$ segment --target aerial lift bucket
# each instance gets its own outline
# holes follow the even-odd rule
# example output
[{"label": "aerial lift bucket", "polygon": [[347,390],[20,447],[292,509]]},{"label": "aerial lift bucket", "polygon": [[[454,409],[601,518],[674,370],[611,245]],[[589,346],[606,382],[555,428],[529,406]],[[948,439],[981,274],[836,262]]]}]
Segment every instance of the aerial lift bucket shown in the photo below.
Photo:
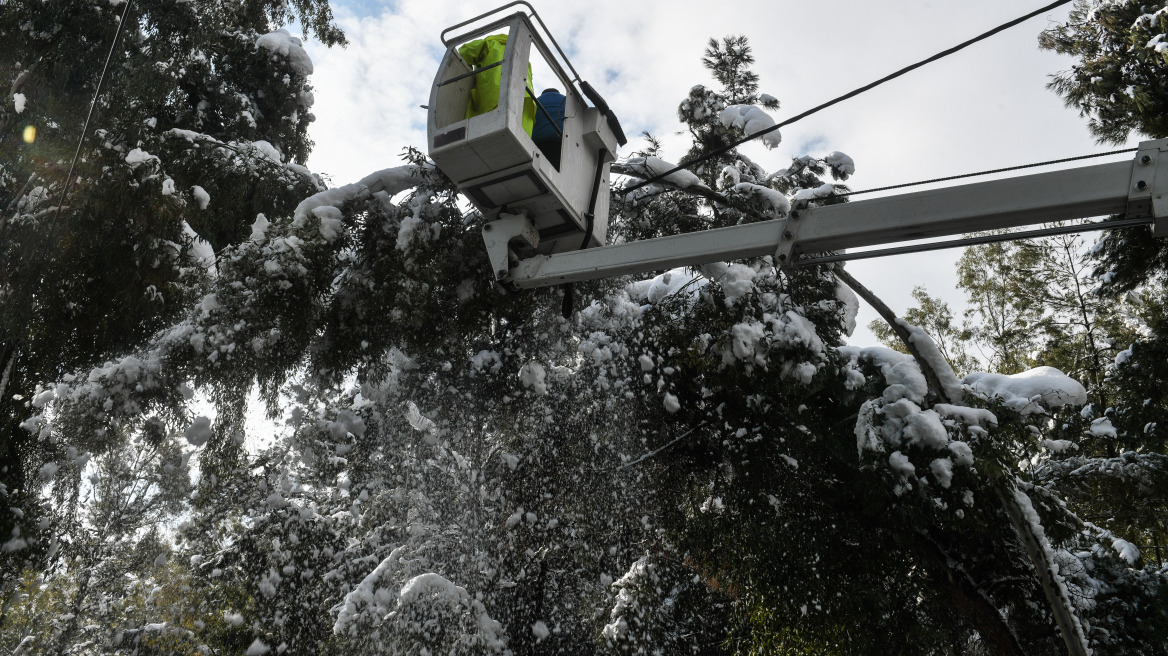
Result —
[{"label": "aerial lift bucket", "polygon": [[[447,48],[432,86],[428,110],[428,155],[485,217],[484,236],[497,279],[505,278],[511,261],[539,254],[548,254],[605,245],[607,232],[609,167],[625,138],[615,117],[595,91],[578,75],[533,8],[527,2],[513,2],[444,30],[441,41]],[[559,167],[555,166],[532,139],[524,122],[525,103],[530,109],[541,88],[556,87],[565,97]],[[460,55],[459,48],[473,41],[505,33],[506,47],[501,60],[473,66]],[[498,106],[474,115],[468,109],[478,76],[492,74],[499,69]],[[532,49],[546,62],[557,80],[540,80],[538,89],[528,84]],[[514,6],[526,8],[477,27],[469,27]],[[547,115],[547,109],[535,102],[537,112]],[[554,55],[543,36],[555,46]]]}]

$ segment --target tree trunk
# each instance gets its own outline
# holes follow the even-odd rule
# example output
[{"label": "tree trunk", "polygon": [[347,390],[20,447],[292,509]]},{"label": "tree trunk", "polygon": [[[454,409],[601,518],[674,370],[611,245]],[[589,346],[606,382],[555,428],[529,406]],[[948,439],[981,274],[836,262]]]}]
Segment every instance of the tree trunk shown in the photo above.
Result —
[{"label": "tree trunk", "polygon": [[[1013,482],[999,482],[994,488],[1033,565],[1065,643],[1071,656],[1086,656],[1090,653],[1080,625],[1075,617],[1072,605],[1061,587],[1057,585],[1046,551],[1040,543],[1014,495],[1016,488]],[[912,354],[925,377],[932,397],[946,399],[937,375],[915,347],[908,332],[897,320],[895,313],[869,290],[844,271],[841,267],[837,267],[834,274],[873,307],[897,334]],[[954,591],[954,602],[961,601],[963,606],[969,603],[977,604],[960,587],[959,581],[959,588]]]},{"label": "tree trunk", "polygon": [[993,486],[1035,569],[1063,639],[1071,656],[1087,656],[1090,652],[1080,624],[1074,614],[1073,607],[1063,588],[1054,580],[1055,574],[1047,553],[1031,525],[1027,520],[1015,495],[1021,493],[1012,481],[1003,481]]}]

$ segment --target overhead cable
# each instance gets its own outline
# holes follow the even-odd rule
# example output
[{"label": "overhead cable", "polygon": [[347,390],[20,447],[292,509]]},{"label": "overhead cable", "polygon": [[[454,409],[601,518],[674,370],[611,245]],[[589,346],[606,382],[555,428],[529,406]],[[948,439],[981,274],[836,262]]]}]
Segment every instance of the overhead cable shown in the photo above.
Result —
[{"label": "overhead cable", "polygon": [[789,125],[818,112],[869,90],[986,39],[1032,18],[1071,2],[1073,0],[1057,0],[1057,1],[994,28],[946,50],[906,67],[866,85],[814,107],[782,122],[745,137],[726,146],[721,147],[703,156],[645,180],[624,190],[630,192],[666,178],[676,172],[690,168],[724,154],[745,143]]},{"label": "overhead cable", "polygon": [[834,197],[843,197],[898,189],[929,184],[1026,169],[1115,155],[1139,151],[1138,147],[1133,147],[1106,152],[1063,158],[1028,164],[981,171],[918,181],[868,189],[834,194]]},{"label": "overhead cable", "polygon": [[118,23],[116,31],[100,75],[83,128],[82,132],[63,187],[61,196],[50,229],[50,236],[54,230],[63,205],[66,199],[76,164],[78,160],[103,84],[124,25],[133,0],[127,0],[121,16]]},{"label": "overhead cable", "polygon": [[1153,224],[1153,218],[1138,218],[1136,219],[1120,219],[1081,223],[1025,231],[985,234],[953,240],[923,243],[865,251],[841,252],[827,255],[807,257],[796,260],[795,265],[799,267],[835,262],[856,260],[939,250],[1010,241],[1039,238],[1056,235],[1069,234],[1143,226]]}]

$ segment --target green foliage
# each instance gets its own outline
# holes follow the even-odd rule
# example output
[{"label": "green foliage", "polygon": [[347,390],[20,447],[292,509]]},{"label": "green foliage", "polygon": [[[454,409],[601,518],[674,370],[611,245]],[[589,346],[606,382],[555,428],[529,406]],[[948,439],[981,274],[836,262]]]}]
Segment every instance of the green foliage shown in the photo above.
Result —
[{"label": "green foliage", "polygon": [[1122,145],[1133,130],[1156,139],[1168,136],[1168,90],[1162,82],[1168,75],[1168,50],[1164,46],[1164,34],[1168,29],[1168,13],[1163,2],[1077,0],[1066,23],[1048,28],[1040,35],[1039,44],[1042,48],[1073,56],[1077,60],[1070,70],[1054,75],[1049,87],[1063,97],[1068,107],[1076,108],[1084,116],[1089,117],[1089,127],[1098,140]]},{"label": "green foliage", "polygon": [[[188,464],[164,423],[185,416],[185,410],[53,440],[40,419],[52,384],[135,348],[201,297],[216,251],[243,240],[257,213],[287,213],[301,197],[318,190],[319,180],[294,163],[308,157],[311,97],[306,60],[277,53],[257,42],[273,29],[272,21],[298,16],[305,28],[331,44],[342,40],[323,1],[308,0],[241,3],[137,1],[131,4],[92,2],[23,2],[6,2],[0,20],[0,72],[11,86],[0,111],[0,283],[0,542],[0,595],[12,590],[14,574],[29,566],[50,572],[62,558],[79,564],[74,575],[94,580],[76,587],[72,620],[57,627],[57,640],[67,643],[127,569],[137,571],[122,549],[144,549],[142,531],[183,507]],[[108,54],[109,64],[85,139],[82,134]],[[114,44],[124,10],[127,24]]]},{"label": "green foliage", "polygon": [[1026,258],[1036,264],[1017,273],[1034,281],[1027,289],[1036,297],[1035,302],[1045,313],[1039,327],[1045,340],[1038,358],[1041,363],[1056,367],[1087,385],[1092,394],[1092,399],[1101,409],[1108,406],[1105,378],[1107,365],[1118,353],[1116,346],[1130,342],[1137,335],[1130,321],[1134,318],[1131,305],[1106,299],[1095,293],[1095,283],[1089,274],[1089,263],[1083,255],[1085,244],[1081,237],[1063,235],[1042,240],[1023,242],[1021,248],[1033,253]]},{"label": "green foliage", "polygon": [[[199,293],[211,251],[196,252],[195,230],[216,250],[243,239],[257,212],[287,212],[297,199],[316,190],[318,182],[303,170],[277,160],[304,161],[308,153],[311,95],[304,66],[257,45],[257,38],[273,29],[269,21],[299,14],[305,25],[330,43],[341,37],[328,23],[328,4],[316,1],[246,3],[228,6],[210,2],[179,3],[141,0],[130,6],[127,25],[114,50],[90,128],[83,142],[80,135],[122,12],[117,4],[90,2],[7,2],[0,23],[0,36],[5,44],[0,67],[22,106],[8,99],[0,111],[0,143],[7,157],[0,164],[0,286],[4,298],[0,322],[0,369],[4,370],[0,430],[0,506],[19,503],[29,521],[19,525],[33,544],[38,511],[27,498],[37,469],[60,456],[56,448],[36,441],[36,427],[20,425],[39,411],[32,403],[40,388],[134,346],[174,319]],[[8,511],[0,512],[0,534],[9,535],[16,526]],[[80,158],[72,179],[65,181],[80,140]]]},{"label": "green foliage", "polygon": [[1020,273],[1035,265],[1036,252],[1023,249],[1017,242],[999,242],[967,248],[958,262],[958,284],[966,293],[970,307],[966,312],[966,321],[971,338],[984,349],[983,356],[987,361],[991,371],[1012,374],[1029,369],[1033,363],[1033,353],[1038,347],[1036,328],[1042,317],[1043,310],[1027,290],[1032,281]]},{"label": "green foliage", "polygon": [[[722,86],[731,104],[751,103],[757,100],[756,95],[758,88],[759,76],[750,69],[755,60],[745,36],[727,36],[720,43],[712,37],[709,41],[702,62],[713,74],[715,78]],[[778,109],[777,105],[768,108]]]},{"label": "green foliage", "polygon": [[[1168,327],[1164,320],[1163,286],[1168,272],[1168,247],[1145,227],[1108,231],[1092,249],[1101,302],[1132,307],[1128,331],[1115,331],[1115,353],[1092,368],[1093,377],[1107,375],[1103,385],[1108,395],[1085,413],[1085,419],[1070,418],[1062,426],[1069,431],[1082,430],[1086,422],[1106,422],[1115,429],[1115,437],[1093,435],[1084,441],[1087,453],[1106,457],[1088,458],[1075,454],[1053,465],[1047,474],[1050,484],[1071,500],[1089,518],[1144,547],[1144,554],[1163,564],[1164,525],[1165,501],[1158,491],[1162,465],[1156,464],[1165,452],[1163,398]],[[1168,9],[1163,2],[1144,3],[1124,1],[1101,3],[1078,2],[1067,23],[1047,29],[1040,37],[1040,46],[1076,57],[1073,69],[1055,76],[1050,86],[1090,119],[1089,127],[1100,141],[1123,143],[1133,131],[1154,138],[1168,138],[1168,91],[1163,83],[1168,67],[1164,33],[1168,30]]]},{"label": "green foliage", "polygon": [[[948,303],[937,297],[930,296],[924,286],[916,286],[911,293],[918,305],[906,310],[903,317],[907,322],[924,330],[932,339],[953,370],[959,375],[977,370],[979,363],[977,359],[967,351],[967,346],[973,337],[971,329],[958,327],[954,322],[954,317]],[[868,327],[881,343],[900,352],[907,353],[907,349],[884,320],[873,320]]]},{"label": "green foliage", "polygon": [[[1098,255],[1098,249],[1085,249],[1080,238],[1063,236],[966,253],[961,260],[962,282],[982,316],[1025,317],[1027,348],[1035,365],[1054,366],[1085,384],[1090,402],[1085,408],[1070,408],[1056,413],[1051,438],[1063,440],[1038,471],[1039,480],[1063,497],[1079,516],[1144,547],[1164,543],[1164,498],[1155,492],[1159,475],[1154,457],[1164,452],[1164,442],[1160,434],[1163,356],[1159,336],[1164,331],[1162,302],[1157,293],[1130,293],[1115,299],[1100,294],[1090,273],[1090,255]],[[1125,465],[1121,459],[1135,453],[1147,454]]]},{"label": "green foliage", "polygon": [[661,649],[674,654],[705,654],[716,650],[724,637],[719,629],[727,625],[730,598],[721,592],[717,579],[705,579],[694,571],[692,565],[659,555],[655,557],[645,556],[635,561],[626,574],[611,585],[615,598],[600,640],[605,650],[600,653],[650,655]]},{"label": "green foliage", "polygon": [[1127,349],[1117,354],[1107,380],[1114,388],[1115,412],[1110,415],[1124,445],[1132,450],[1148,452],[1168,453],[1168,304],[1163,293],[1156,295],[1149,291],[1143,301],[1141,314],[1146,318],[1147,326],[1143,333],[1133,339]]},{"label": "green foliage", "polygon": [[1037,365],[1053,366],[1087,385],[1098,408],[1108,407],[1105,379],[1106,365],[1134,335],[1135,309],[1128,303],[1111,301],[1097,294],[1081,236],[1064,235],[1042,239],[992,244],[968,248],[958,262],[959,286],[965,291],[971,306],[966,315],[967,331],[974,343],[988,351],[990,370],[1013,374]]},{"label": "green foliage", "polygon": [[[1072,69],[1053,76],[1049,87],[1062,96],[1068,106],[1077,108],[1082,115],[1089,117],[1089,128],[1099,141],[1123,144],[1133,131],[1151,138],[1168,138],[1168,62],[1165,34],[1168,30],[1168,5],[1164,2],[1077,0],[1067,23],[1050,27],[1040,35],[1039,46],[1076,58]],[[1097,246],[1100,261],[1096,271],[1106,292],[1112,295],[1125,293],[1157,279],[1162,285],[1168,272],[1168,247],[1145,226],[1109,231]]]},{"label": "green foliage", "polygon": [[1093,274],[1100,283],[1100,291],[1108,297],[1116,298],[1146,286],[1163,288],[1168,282],[1168,249],[1164,243],[1164,239],[1155,237],[1149,227],[1141,226],[1111,230],[1104,234],[1094,248],[1097,259]]}]

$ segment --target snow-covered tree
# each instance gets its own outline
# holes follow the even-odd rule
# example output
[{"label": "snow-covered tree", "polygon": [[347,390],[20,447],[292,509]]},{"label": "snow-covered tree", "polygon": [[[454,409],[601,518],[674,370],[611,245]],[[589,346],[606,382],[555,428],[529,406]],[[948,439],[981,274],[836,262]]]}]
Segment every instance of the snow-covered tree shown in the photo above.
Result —
[{"label": "snow-covered tree", "polygon": [[[312,96],[307,80],[312,64],[298,41],[272,22],[294,17],[328,44],[342,41],[325,3],[318,0],[271,0],[247,3],[181,2],[15,1],[0,11],[0,71],[8,92],[0,103],[0,317],[0,595],[7,600],[25,563],[47,566],[50,556],[74,558],[64,543],[69,518],[81,517],[75,504],[93,492],[82,476],[97,466],[120,472],[117,459],[170,467],[169,456],[147,456],[143,450],[171,448],[142,421],[107,431],[52,438],[35,419],[49,399],[44,390],[67,374],[85,375],[89,367],[128,351],[177,318],[213,276],[216,252],[245,238],[257,212],[282,213],[321,184],[301,166],[311,144],[307,136]],[[94,521],[85,529],[99,533],[112,516]],[[142,484],[150,485],[156,472],[140,470]],[[185,477],[185,466],[167,475]]]},{"label": "snow-covered tree", "polygon": [[1078,109],[1083,116],[1088,117],[1090,130],[1102,142],[1123,144],[1133,131],[1154,138],[1168,137],[1168,91],[1162,83],[1168,72],[1168,7],[1163,1],[1143,2],[1135,0],[1077,0],[1066,23],[1050,27],[1040,35],[1039,46],[1075,57],[1076,61],[1070,70],[1054,75],[1049,87],[1063,97],[1068,107]]},{"label": "snow-covered tree", "polygon": [[[453,184],[415,152],[404,165],[307,196],[293,208],[256,217],[246,239],[220,249],[216,274],[174,324],[158,331],[148,345],[47,389],[32,420],[49,440],[140,429],[152,416],[165,439],[186,442],[204,463],[189,517],[180,527],[159,596],[189,585],[201,624],[182,624],[194,647],[252,653],[711,653],[1054,653],[1063,647],[1055,618],[1071,642],[1114,651],[1163,638],[1153,599],[1164,590],[1162,573],[1130,569],[1128,545],[1081,523],[1018,462],[1034,462],[1057,408],[1086,401],[1084,388],[1058,371],[1042,370],[1018,377],[973,375],[963,387],[923,330],[894,321],[916,355],[844,345],[857,309],[847,272],[824,266],[784,270],[768,257],[576,285],[581,310],[564,319],[559,289],[507,293],[494,285],[480,240],[481,216],[461,212]],[[631,185],[672,167],[651,139],[642,153],[619,163],[613,193],[613,235],[629,239],[784,217],[797,204],[841,202],[837,184],[855,171],[846,154],[800,155],[783,171],[770,173],[738,152],[634,190]],[[679,110],[695,139],[690,158],[773,124],[747,70],[744,39],[706,53],[721,90],[694,89]],[[283,390],[289,432],[254,457],[238,448],[240,399],[257,382],[276,410]],[[216,422],[188,415],[193,388],[209,389],[221,407]],[[139,614],[122,635],[142,636],[165,616]]]},{"label": "snow-covered tree", "polygon": [[[1161,592],[1148,593],[1132,576],[1146,576],[1162,567],[1164,498],[1159,491],[1164,474],[1162,440],[1157,439],[1158,358],[1147,355],[1158,348],[1157,325],[1163,310],[1160,295],[1151,287],[1111,297],[1100,293],[1100,281],[1093,278],[1091,262],[1101,247],[1088,248],[1081,237],[1063,236],[1012,244],[968,249],[959,262],[960,283],[972,302],[969,319],[982,318],[980,331],[972,321],[974,344],[982,341],[999,373],[1012,373],[1025,364],[1058,367],[1085,383],[1084,398],[1051,411],[1049,427],[1035,426],[1032,437],[1023,436],[1018,454],[1030,460],[1027,479],[1062,499],[1085,526],[1096,526],[1101,539],[1114,542],[1116,552],[1143,570],[1125,567],[1112,571],[1091,596],[1126,598],[1126,611],[1109,610],[1111,622],[1127,613],[1137,613]],[[1163,618],[1142,619],[1145,624],[1163,626]],[[1113,585],[1131,586],[1117,596]],[[1136,351],[1145,357],[1133,362]]]},{"label": "snow-covered tree", "polygon": [[[1145,227],[1108,231],[1091,250],[1100,301],[1132,309],[1134,334],[1114,343],[1117,352],[1095,371],[1105,375],[1110,397],[1104,407],[1091,407],[1082,420],[1099,441],[1112,445],[1110,450],[1071,455],[1062,465],[1052,467],[1047,475],[1060,480],[1060,489],[1114,531],[1146,547],[1145,556],[1163,563],[1164,525],[1164,499],[1156,482],[1163,473],[1162,457],[1166,452],[1164,424],[1165,355],[1168,338],[1163,290],[1168,272],[1168,247]],[[1168,49],[1164,34],[1168,29],[1168,7],[1164,2],[1102,1],[1078,1],[1067,22],[1042,32],[1040,46],[1075,57],[1073,68],[1054,77],[1050,87],[1090,119],[1089,127],[1100,141],[1123,143],[1133,134],[1153,138],[1168,138],[1168,95],[1163,82],[1168,65]]]},{"label": "snow-covered tree", "polygon": [[[1168,137],[1168,88],[1164,83],[1168,71],[1168,3],[1131,0],[1078,0],[1066,23],[1048,28],[1039,38],[1039,46],[1075,57],[1071,70],[1054,75],[1050,87],[1064,98],[1068,106],[1078,108],[1081,114],[1088,117],[1090,131],[1102,142],[1124,143],[1133,133],[1155,139]],[[1152,236],[1149,228],[1138,227],[1113,231],[1102,240],[1098,248],[1101,262],[1097,269],[1106,292],[1123,293],[1154,280],[1162,286],[1168,274],[1168,247]]]}]

